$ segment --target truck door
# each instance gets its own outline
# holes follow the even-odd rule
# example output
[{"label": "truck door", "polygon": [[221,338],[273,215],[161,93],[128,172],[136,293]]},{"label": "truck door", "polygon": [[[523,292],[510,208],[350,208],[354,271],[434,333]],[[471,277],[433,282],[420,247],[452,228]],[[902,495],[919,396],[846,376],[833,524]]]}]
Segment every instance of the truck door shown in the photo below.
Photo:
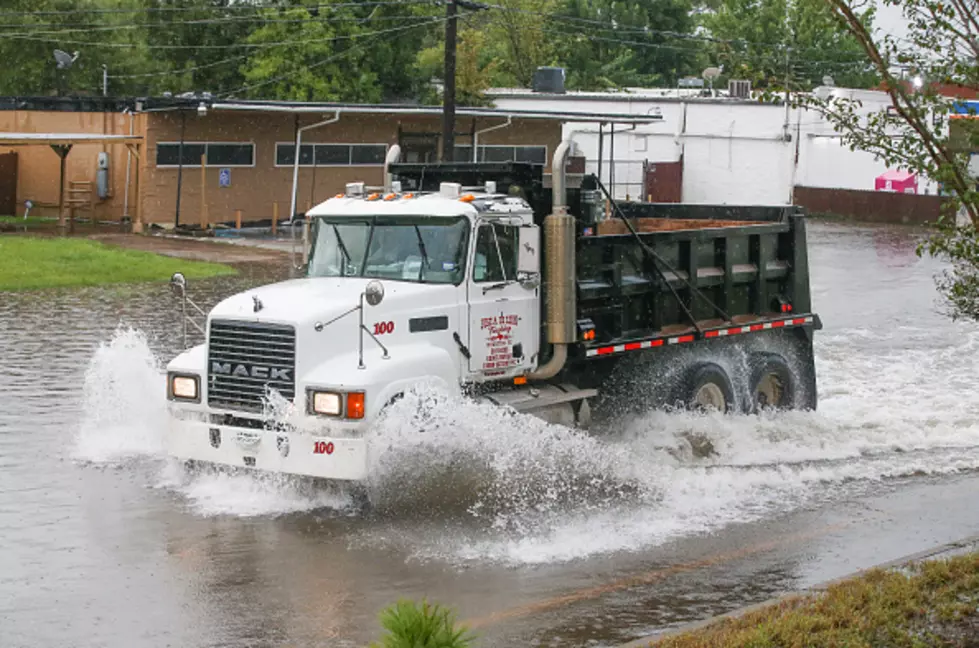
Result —
[{"label": "truck door", "polygon": [[535,368],[538,350],[539,330],[539,288],[536,283],[525,285],[517,280],[520,226],[483,220],[477,226],[475,244],[467,280],[469,308],[469,369],[473,378],[500,378],[514,376]]}]

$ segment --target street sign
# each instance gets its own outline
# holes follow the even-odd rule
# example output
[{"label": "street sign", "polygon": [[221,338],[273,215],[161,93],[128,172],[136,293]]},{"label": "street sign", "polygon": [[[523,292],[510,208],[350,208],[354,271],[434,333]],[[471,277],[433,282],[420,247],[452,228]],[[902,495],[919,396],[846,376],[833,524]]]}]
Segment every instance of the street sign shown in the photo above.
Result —
[{"label": "street sign", "polygon": [[219,174],[219,186],[223,188],[230,187],[231,183],[231,170],[228,168],[221,168]]}]

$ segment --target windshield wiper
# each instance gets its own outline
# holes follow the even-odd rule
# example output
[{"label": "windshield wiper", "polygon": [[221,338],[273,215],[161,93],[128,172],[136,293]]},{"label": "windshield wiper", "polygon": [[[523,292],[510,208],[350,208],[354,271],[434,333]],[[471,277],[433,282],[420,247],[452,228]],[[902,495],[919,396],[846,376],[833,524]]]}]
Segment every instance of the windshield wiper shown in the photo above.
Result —
[{"label": "windshield wiper", "polygon": [[[352,264],[352,259],[345,245],[336,225],[337,224],[330,224],[334,232],[340,249],[347,264]],[[341,267],[341,276],[346,276],[345,267]]]},{"label": "windshield wiper", "polygon": [[429,264],[427,253],[419,228],[416,224],[414,227],[418,242],[418,246],[422,259],[422,264],[419,271],[418,281],[422,281],[422,275],[424,270]]}]

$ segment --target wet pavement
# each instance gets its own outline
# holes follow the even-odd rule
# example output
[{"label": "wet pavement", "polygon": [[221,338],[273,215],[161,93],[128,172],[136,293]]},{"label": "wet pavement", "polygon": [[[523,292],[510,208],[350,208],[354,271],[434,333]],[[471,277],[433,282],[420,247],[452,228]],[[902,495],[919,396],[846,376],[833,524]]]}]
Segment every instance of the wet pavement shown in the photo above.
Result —
[{"label": "wet pavement", "polygon": [[[813,301],[825,324],[816,344],[820,410],[757,417],[651,413],[618,421],[602,435],[591,437],[526,418],[509,419],[482,405],[426,394],[407,397],[374,433],[373,485],[379,508],[368,516],[354,511],[349,494],[296,481],[241,474],[188,474],[160,454],[165,408],[161,365],[180,348],[179,318],[166,286],[123,286],[0,296],[0,646],[362,646],[378,635],[377,612],[403,595],[450,603],[480,633],[482,646],[608,646],[814,584],[978,531],[979,515],[973,496],[979,484],[979,384],[975,364],[979,326],[948,320],[939,310],[932,280],[940,264],[914,256],[915,230],[815,223],[810,226]],[[279,271],[258,263],[237,277],[195,283],[190,293],[208,305],[230,293],[289,273],[286,262]],[[718,455],[700,459],[691,452],[690,435],[709,438]]]}]

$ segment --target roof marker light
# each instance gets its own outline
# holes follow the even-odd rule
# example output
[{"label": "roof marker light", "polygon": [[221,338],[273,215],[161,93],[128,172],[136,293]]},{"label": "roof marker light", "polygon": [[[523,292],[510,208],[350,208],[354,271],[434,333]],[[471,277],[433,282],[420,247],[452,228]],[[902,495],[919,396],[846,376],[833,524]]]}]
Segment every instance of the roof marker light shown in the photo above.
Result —
[{"label": "roof marker light", "polygon": [[408,193],[404,195],[401,198],[408,199],[414,198],[414,193]]},{"label": "roof marker light", "polygon": [[460,197],[459,196],[459,200],[463,202],[470,203],[474,201],[475,197],[473,194],[467,194]]},{"label": "roof marker light", "polygon": [[385,201],[389,201],[393,200],[397,197],[397,193],[390,193],[386,195],[385,194],[384,199]]},{"label": "roof marker light", "polygon": [[367,201],[372,201],[377,200],[380,196],[380,194],[375,192],[367,196]]},{"label": "roof marker light", "polygon": [[345,194],[343,193],[339,193],[334,196],[336,198],[341,198],[345,197]]}]

